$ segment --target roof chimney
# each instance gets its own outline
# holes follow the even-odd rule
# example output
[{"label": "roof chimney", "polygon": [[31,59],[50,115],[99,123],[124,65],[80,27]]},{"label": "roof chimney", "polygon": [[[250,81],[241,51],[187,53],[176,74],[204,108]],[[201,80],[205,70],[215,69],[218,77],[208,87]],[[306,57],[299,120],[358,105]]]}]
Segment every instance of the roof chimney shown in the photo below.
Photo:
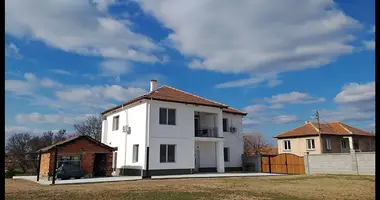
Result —
[{"label": "roof chimney", "polygon": [[150,83],[150,92],[151,92],[157,89],[157,80],[151,80]]},{"label": "roof chimney", "polygon": [[304,124],[307,124],[311,122],[308,120],[304,122],[306,123]]}]

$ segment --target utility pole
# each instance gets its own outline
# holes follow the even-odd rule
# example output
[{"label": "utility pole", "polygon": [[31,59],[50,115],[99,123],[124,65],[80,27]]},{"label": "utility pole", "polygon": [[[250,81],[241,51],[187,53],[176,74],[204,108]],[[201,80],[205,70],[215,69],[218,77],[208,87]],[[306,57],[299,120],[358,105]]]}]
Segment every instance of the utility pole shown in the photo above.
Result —
[{"label": "utility pole", "polygon": [[320,142],[320,148],[323,154],[323,148],[322,148],[323,146],[321,134],[321,133],[320,118],[318,110],[316,112],[316,117],[318,125],[318,134]]}]

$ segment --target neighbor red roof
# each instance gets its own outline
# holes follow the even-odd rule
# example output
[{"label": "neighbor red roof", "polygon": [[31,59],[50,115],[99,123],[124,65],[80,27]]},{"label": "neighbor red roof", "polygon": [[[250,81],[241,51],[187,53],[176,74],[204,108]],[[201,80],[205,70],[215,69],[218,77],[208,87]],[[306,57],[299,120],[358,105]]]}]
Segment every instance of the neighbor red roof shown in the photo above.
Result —
[{"label": "neighbor red roof", "polygon": [[275,136],[274,138],[300,137],[308,136],[317,135],[319,134],[319,129],[320,127],[320,134],[336,135],[351,135],[372,136],[376,136],[373,134],[368,132],[348,125],[341,122],[335,121],[337,122],[331,122],[326,124],[322,124],[318,125],[317,123],[307,122],[303,125],[289,131],[287,131]]},{"label": "neighbor red roof", "polygon": [[110,112],[116,112],[118,109],[144,99],[149,99],[163,101],[181,103],[199,105],[217,107],[224,109],[222,111],[238,114],[246,115],[246,113],[235,109],[230,108],[229,109],[227,105],[214,101],[208,99],[192,94],[186,92],[169,86],[162,86],[162,87],[138,97],[135,98],[121,105],[112,108],[105,111],[101,113],[102,115],[106,114]]}]

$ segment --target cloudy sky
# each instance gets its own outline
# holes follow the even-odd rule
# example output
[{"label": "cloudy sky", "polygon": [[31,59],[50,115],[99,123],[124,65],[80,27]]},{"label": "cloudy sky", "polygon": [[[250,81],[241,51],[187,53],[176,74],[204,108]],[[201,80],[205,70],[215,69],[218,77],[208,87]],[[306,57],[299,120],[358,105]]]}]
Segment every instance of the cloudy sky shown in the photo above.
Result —
[{"label": "cloudy sky", "polygon": [[316,110],[320,112],[321,122],[342,121],[369,131],[374,131],[375,105],[375,0],[358,1],[334,0],[244,0],[240,1],[220,0],[69,0],[64,1],[54,0],[5,0],[6,60],[6,79],[5,83],[6,101],[6,137],[16,132],[29,131],[37,133],[64,128],[73,132],[73,124],[148,91],[149,79],[157,79],[160,85],[169,85],[244,110],[250,114],[243,120],[245,132],[262,132],[268,140],[279,133],[303,124],[307,120],[312,120]]}]

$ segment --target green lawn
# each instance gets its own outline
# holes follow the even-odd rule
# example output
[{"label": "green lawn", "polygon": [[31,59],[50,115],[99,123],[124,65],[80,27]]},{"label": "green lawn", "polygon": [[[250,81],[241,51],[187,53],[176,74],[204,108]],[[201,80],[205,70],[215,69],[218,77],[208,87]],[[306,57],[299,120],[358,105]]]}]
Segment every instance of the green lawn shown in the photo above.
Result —
[{"label": "green lawn", "polygon": [[154,180],[147,180],[76,185],[65,185],[45,186],[24,180],[5,179],[5,199],[67,199],[71,200],[76,199],[89,199],[93,200],[100,199],[184,199],[274,199],[290,199],[294,200],[303,199],[321,199],[325,200],[332,199],[375,199],[375,176],[358,176],[328,175],[310,176],[299,175],[295,176],[279,176],[257,177],[235,178],[192,179]]}]

